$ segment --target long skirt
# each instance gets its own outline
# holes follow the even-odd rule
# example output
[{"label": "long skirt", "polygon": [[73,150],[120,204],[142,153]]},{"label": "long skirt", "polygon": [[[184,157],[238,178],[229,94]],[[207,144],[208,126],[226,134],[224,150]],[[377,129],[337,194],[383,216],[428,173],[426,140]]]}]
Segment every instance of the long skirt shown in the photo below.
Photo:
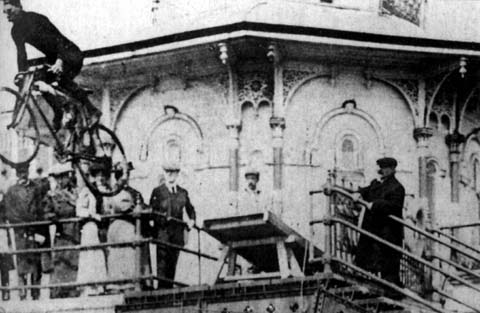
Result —
[{"label": "long skirt", "polygon": [[[108,275],[109,279],[128,279],[136,277],[136,270],[135,266],[136,262],[136,255],[134,247],[111,247],[109,251],[108,260]],[[108,243],[117,243],[135,241],[135,228],[133,224],[124,220],[119,219],[112,222],[108,229],[107,238]]]},{"label": "long skirt", "polygon": [[[105,257],[103,250],[97,249],[85,250],[80,252],[79,257],[78,267],[77,282],[81,283],[103,281],[107,279],[107,275]],[[98,232],[98,225],[94,222],[87,222],[83,227],[81,231],[81,245],[92,245],[100,243]]]}]

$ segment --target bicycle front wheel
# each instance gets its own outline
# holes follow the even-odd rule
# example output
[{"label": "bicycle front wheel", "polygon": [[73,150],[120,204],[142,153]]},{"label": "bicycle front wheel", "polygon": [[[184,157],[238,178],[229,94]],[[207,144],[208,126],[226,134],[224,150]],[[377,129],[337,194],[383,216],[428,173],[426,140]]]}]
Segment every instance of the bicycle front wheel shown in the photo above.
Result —
[{"label": "bicycle front wheel", "polygon": [[[22,99],[19,93],[12,89],[7,87],[0,87],[0,101],[1,117],[0,125],[1,129],[0,134],[1,138],[0,143],[0,160],[12,167],[16,167],[23,166],[30,163],[36,156],[39,150],[40,144],[40,133],[38,125],[31,106],[27,103],[21,103],[30,99]],[[9,126],[14,124],[14,127],[7,127],[7,121],[11,122]]]},{"label": "bicycle front wheel", "polygon": [[[74,145],[76,150],[73,155],[73,165],[77,168],[85,183],[92,193],[105,197],[110,197],[119,193],[125,186],[128,182],[129,174],[128,164],[124,149],[120,141],[113,131],[103,125],[99,124],[89,129],[78,139],[82,141],[88,141],[81,144]],[[101,164],[104,168],[106,174],[108,172],[109,190],[99,189],[91,180],[87,169],[94,164]],[[113,173],[120,168],[122,169],[123,175],[119,178],[115,178]]]}]

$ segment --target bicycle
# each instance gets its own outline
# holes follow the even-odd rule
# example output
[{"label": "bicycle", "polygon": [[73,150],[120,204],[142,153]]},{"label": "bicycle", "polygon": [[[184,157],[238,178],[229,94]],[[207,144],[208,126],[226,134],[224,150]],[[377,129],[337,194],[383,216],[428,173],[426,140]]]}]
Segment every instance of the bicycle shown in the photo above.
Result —
[{"label": "bicycle", "polygon": [[[17,73],[14,80],[19,82],[20,89],[17,91],[8,87],[0,87],[0,101],[4,104],[7,98],[14,103],[13,109],[6,112],[12,114],[11,122],[7,127],[7,137],[12,138],[16,136],[24,142],[28,139],[33,143],[27,151],[18,154],[14,161],[0,153],[0,159],[5,163],[13,167],[23,166],[30,163],[38,154],[40,145],[52,146],[56,152],[55,156],[60,163],[71,162],[74,168],[78,170],[86,185],[94,194],[107,197],[116,195],[121,191],[128,181],[129,175],[127,160],[123,146],[115,133],[105,126],[98,123],[90,126],[87,114],[80,101],[59,87],[55,87],[44,82],[47,75],[47,66],[35,66],[24,72]],[[89,179],[88,171],[84,166],[95,163],[101,163],[107,172],[112,173],[117,169],[114,165],[119,164],[123,170],[123,176],[113,186],[111,191],[100,191]],[[45,91],[40,91],[40,86],[49,86],[54,93],[51,98],[64,100],[62,110],[64,118],[62,127],[57,131],[52,125],[50,116],[52,104],[47,101]],[[52,105],[60,105],[59,102]]]}]

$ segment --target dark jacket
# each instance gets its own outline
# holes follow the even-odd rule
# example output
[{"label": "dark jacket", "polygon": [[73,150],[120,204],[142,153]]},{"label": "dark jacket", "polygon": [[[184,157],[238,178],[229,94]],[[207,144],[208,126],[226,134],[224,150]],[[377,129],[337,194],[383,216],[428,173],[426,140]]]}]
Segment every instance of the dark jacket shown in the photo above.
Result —
[{"label": "dark jacket", "polygon": [[[359,190],[364,200],[373,203],[371,210],[366,210],[362,228],[371,233],[398,246],[402,246],[403,236],[403,226],[387,217],[391,215],[402,218],[402,215],[405,192],[404,188],[393,175],[381,182],[374,180],[369,186]],[[355,263],[359,266],[371,272],[375,273],[380,272],[383,278],[401,286],[399,274],[401,254],[374,240],[364,235],[360,235],[355,258]]]},{"label": "dark jacket", "polygon": [[[169,217],[171,217],[182,220],[183,216],[183,209],[184,207],[190,219],[195,219],[196,215],[194,208],[190,201],[187,190],[177,186],[177,191],[174,195],[169,191],[166,185],[163,184],[153,190],[150,199],[150,205],[155,213],[157,212],[165,214]],[[158,227],[165,230],[168,236],[170,242],[182,245],[184,244],[184,225],[163,219],[156,219],[157,223],[156,227]]]},{"label": "dark jacket", "polygon": [[402,214],[405,195],[405,189],[395,177],[391,175],[382,182],[375,180],[367,187],[359,189],[359,191],[365,201],[373,203],[371,210],[367,210],[364,217],[363,228],[397,245],[401,245],[403,238],[403,229],[402,225],[388,218],[389,214],[399,218],[403,218]]},{"label": "dark jacket", "polygon": [[29,44],[45,54],[48,63],[54,63],[58,58],[63,60],[65,64],[68,68],[66,70],[75,68],[79,72],[83,62],[83,55],[79,48],[72,42],[68,39],[52,24],[48,18],[40,14],[33,12],[22,12],[18,19],[14,22],[11,33],[13,39],[17,47],[17,55],[18,67],[20,71],[26,70],[28,66],[25,44]]}]

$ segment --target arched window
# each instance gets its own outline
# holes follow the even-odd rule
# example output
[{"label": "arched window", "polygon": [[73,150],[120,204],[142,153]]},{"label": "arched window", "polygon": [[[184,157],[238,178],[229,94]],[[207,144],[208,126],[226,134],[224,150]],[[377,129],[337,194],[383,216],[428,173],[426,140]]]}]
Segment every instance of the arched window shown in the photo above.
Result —
[{"label": "arched window", "polygon": [[171,139],[167,141],[165,148],[165,159],[167,163],[180,165],[182,162],[182,151],[180,143],[175,139]]}]

